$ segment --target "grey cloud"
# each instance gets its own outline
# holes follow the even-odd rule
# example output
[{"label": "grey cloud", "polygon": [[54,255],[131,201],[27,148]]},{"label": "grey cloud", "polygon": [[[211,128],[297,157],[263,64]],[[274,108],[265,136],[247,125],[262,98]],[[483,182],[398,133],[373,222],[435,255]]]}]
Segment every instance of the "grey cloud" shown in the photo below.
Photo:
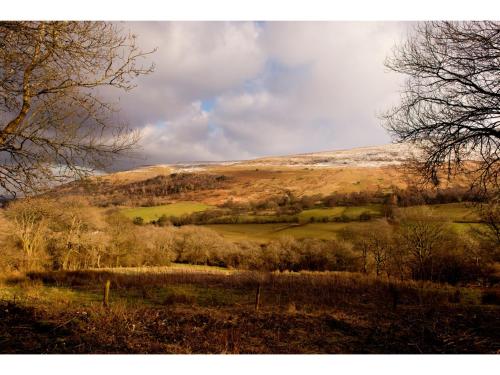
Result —
[{"label": "grey cloud", "polygon": [[[400,78],[386,71],[382,63],[393,45],[401,39],[408,25],[404,23],[334,22],[268,22],[262,27],[252,23],[186,22],[138,22],[124,25],[138,34],[141,45],[145,50],[155,47],[160,48],[153,58],[157,68],[154,74],[139,79],[137,88],[129,95],[121,97],[122,116],[134,126],[143,130],[142,152],[148,163],[163,163],[176,161],[240,159],[275,154],[284,154],[386,143],[390,140],[375,115],[397,100],[397,93]],[[201,105],[202,100],[213,99],[214,108],[206,112]]]}]

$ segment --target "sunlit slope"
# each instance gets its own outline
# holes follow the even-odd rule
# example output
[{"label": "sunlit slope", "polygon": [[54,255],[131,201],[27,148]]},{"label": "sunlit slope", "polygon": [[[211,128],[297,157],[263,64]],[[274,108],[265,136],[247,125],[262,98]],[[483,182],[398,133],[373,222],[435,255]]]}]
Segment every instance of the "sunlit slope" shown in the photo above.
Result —
[{"label": "sunlit slope", "polygon": [[[131,196],[128,185],[150,180],[162,176],[170,176],[184,174],[213,176],[220,176],[224,179],[215,187],[208,187],[203,184],[193,189],[183,189],[179,193],[154,196],[159,200],[158,204],[186,201],[192,201],[209,205],[218,205],[230,200],[245,202],[257,201],[289,192],[299,197],[305,195],[379,191],[388,192],[395,187],[405,188],[410,177],[403,167],[404,160],[413,153],[407,147],[399,145],[382,146],[296,155],[263,158],[247,161],[225,162],[207,162],[149,166],[128,171],[124,171],[94,178],[98,185],[104,188],[98,194],[110,196],[116,193],[126,198],[140,199],[149,197],[147,193]],[[463,181],[452,181],[450,185],[464,185]],[[443,181],[445,186],[450,183]]]}]

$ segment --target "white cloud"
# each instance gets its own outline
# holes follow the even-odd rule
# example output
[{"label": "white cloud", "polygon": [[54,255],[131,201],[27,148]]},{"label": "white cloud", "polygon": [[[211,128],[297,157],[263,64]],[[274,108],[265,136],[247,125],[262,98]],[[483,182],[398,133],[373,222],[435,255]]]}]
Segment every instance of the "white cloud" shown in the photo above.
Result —
[{"label": "white cloud", "polygon": [[[139,85],[132,94],[122,98],[123,116],[128,118],[133,126],[143,128],[142,151],[150,163],[195,160],[216,160],[246,158],[271,154],[282,154],[387,143],[390,139],[380,125],[376,115],[397,99],[398,77],[386,71],[383,65],[384,58],[403,35],[407,24],[396,23],[340,22],[269,22],[262,26],[250,23],[203,22],[143,22],[126,25],[139,35],[139,40],[144,49],[159,48],[154,58],[157,68],[155,73],[138,81]],[[202,102],[209,100],[214,108],[203,108]]]},{"label": "white cloud", "polygon": [[189,109],[192,102],[211,97],[239,85],[257,75],[265,61],[265,55],[259,43],[259,28],[252,23],[202,22],[137,22],[123,25],[138,35],[138,41],[143,51],[149,51],[157,47],[159,49],[148,59],[156,64],[156,68],[153,74],[142,77],[137,81],[138,87],[121,99],[121,106],[124,110],[124,115],[131,120],[134,125],[140,126],[145,122],[165,121]]},{"label": "white cloud", "polygon": [[148,163],[160,163],[165,162],[165,155],[168,155],[168,162],[175,162],[213,160],[224,160],[234,158],[233,159],[250,156],[238,149],[238,145],[225,137],[219,130],[210,126],[210,115],[202,109],[200,102],[195,102],[184,112],[178,116],[168,121],[156,124],[148,124],[142,128],[142,142],[143,148],[141,151],[148,156]]}]

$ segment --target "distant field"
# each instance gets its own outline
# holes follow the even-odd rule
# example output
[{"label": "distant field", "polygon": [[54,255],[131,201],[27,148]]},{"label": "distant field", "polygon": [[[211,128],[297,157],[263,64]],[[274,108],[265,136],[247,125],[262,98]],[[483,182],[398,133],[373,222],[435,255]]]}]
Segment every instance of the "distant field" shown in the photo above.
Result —
[{"label": "distant field", "polygon": [[147,207],[140,207],[124,209],[121,212],[127,217],[131,218],[138,217],[142,217],[144,221],[149,222],[157,219],[163,215],[170,216],[181,216],[185,214],[189,214],[196,212],[204,211],[214,207],[212,206],[195,202],[179,202],[166,205]]},{"label": "distant field", "polygon": [[[284,222],[288,219],[292,219],[294,217],[298,217],[300,223],[308,223],[312,217],[318,220],[325,218],[339,217],[344,216],[351,220],[358,220],[361,213],[368,213],[374,217],[379,217],[382,213],[381,205],[371,204],[373,205],[355,206],[342,206],[327,208],[322,208],[306,209],[296,215],[285,215],[281,216]],[[269,214],[262,215],[264,214],[243,214],[238,217],[246,222],[260,219],[264,220],[267,219],[271,220],[277,216]]]},{"label": "distant field", "polygon": [[345,207],[334,207],[332,208],[323,208],[311,209],[305,210],[298,214],[299,219],[302,221],[306,221],[310,219],[311,217],[318,218],[328,217],[335,216],[340,216],[344,213],[345,209]]},{"label": "distant field", "polygon": [[354,206],[341,206],[329,208],[321,208],[305,210],[301,212],[298,216],[300,221],[308,221],[312,217],[319,219],[326,217],[336,217],[345,216],[351,220],[355,220],[359,218],[360,214],[364,213],[368,213],[373,216],[381,216],[381,205],[372,204],[374,205]]},{"label": "distant field", "polygon": [[[368,213],[375,218],[382,216],[382,204],[367,204],[369,205],[351,206],[340,206],[328,208],[317,208],[304,210],[297,215],[301,222],[307,222],[312,217],[319,219],[327,217],[337,217],[344,216],[351,220],[358,220],[360,215],[364,213]],[[448,204],[439,204],[427,206],[435,215],[448,221],[460,223],[472,223],[479,222],[480,218],[474,208],[470,203],[450,203]],[[411,213],[420,210],[422,206],[414,206],[410,207],[400,207],[401,212]],[[272,215],[242,215],[243,218],[250,219],[258,217],[268,218],[272,218]]]},{"label": "distant field", "polygon": [[[361,213],[368,212],[374,217],[379,217],[383,214],[381,205],[367,205],[363,206],[323,208],[305,210],[298,214],[301,224],[291,223],[249,224],[219,224],[205,225],[229,239],[234,241],[249,240],[264,242],[284,236],[290,236],[296,238],[306,238],[333,239],[337,237],[339,231],[347,227],[352,228],[360,228],[370,224],[365,222],[356,221]],[[445,221],[449,221],[454,229],[458,231],[467,231],[473,228],[477,228],[482,225],[478,223],[479,218],[470,205],[466,203],[455,203],[430,206],[430,208]],[[338,217],[345,214],[352,221],[348,222],[308,223],[311,217],[319,218],[333,216]],[[402,213],[416,211],[418,207],[401,208]]]},{"label": "distant field", "polygon": [[[374,218],[382,216],[382,205],[373,204],[360,206],[343,206],[328,208],[318,208],[305,210],[298,214],[300,223],[271,223],[261,224],[257,223],[237,224],[210,224],[205,226],[214,230],[228,239],[235,241],[249,240],[263,243],[284,236],[290,236],[298,239],[305,238],[332,239],[337,238],[339,231],[347,227],[356,229],[370,224],[358,221],[360,214],[367,212]],[[172,216],[180,216],[210,209],[215,207],[195,202],[180,202],[161,206],[131,208],[122,210],[123,214],[131,219],[140,216],[147,222],[158,219],[161,215]],[[480,225],[478,216],[473,207],[467,203],[454,203],[429,206],[436,215],[441,216],[443,221],[451,222],[453,228],[458,231],[467,231]],[[353,221],[347,222],[330,222],[326,223],[310,222],[311,216],[318,220],[323,217],[339,217],[344,216]],[[240,215],[244,219],[249,220],[257,218],[274,218],[269,215]],[[420,207],[400,207],[401,212],[413,213]]]},{"label": "distant field", "polygon": [[268,240],[275,239],[285,236],[290,236],[299,239],[304,238],[333,239],[337,237],[339,231],[347,227],[362,227],[368,225],[363,222],[351,222],[349,223],[318,223],[296,224],[272,223],[274,224],[220,224],[206,225],[206,227],[213,229],[223,236],[233,241],[250,240],[260,242],[267,242]]},{"label": "distant field", "polygon": [[[460,223],[458,222],[468,223],[479,222],[479,217],[477,213],[471,203],[450,203],[448,204],[440,204],[428,206],[430,210],[434,212],[435,215],[441,216],[445,219],[450,221]],[[410,213],[416,210],[421,209],[417,206],[413,207],[409,207],[401,208],[401,211]]]},{"label": "distant field", "polygon": [[485,224],[479,223],[458,223],[454,222],[449,225],[458,233],[466,233],[470,231],[471,230],[477,230],[484,231],[485,229]]}]

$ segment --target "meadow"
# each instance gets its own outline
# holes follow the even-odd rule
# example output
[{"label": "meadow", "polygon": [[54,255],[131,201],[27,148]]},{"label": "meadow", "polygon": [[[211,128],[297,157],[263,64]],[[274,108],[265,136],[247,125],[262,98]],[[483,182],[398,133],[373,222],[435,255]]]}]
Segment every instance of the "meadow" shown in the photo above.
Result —
[{"label": "meadow", "polygon": [[354,228],[359,228],[366,227],[366,223],[354,222],[349,223],[315,223],[293,224],[280,223],[266,224],[219,224],[205,225],[206,227],[214,230],[226,238],[237,241],[242,240],[253,240],[259,242],[266,242],[272,239],[278,239],[282,237],[290,236],[299,239],[310,238],[323,239],[327,240],[337,238],[339,232],[347,227]]},{"label": "meadow", "polygon": [[381,205],[373,204],[369,205],[351,206],[340,206],[328,208],[321,208],[307,209],[301,212],[297,215],[300,221],[309,221],[313,218],[319,220],[329,217],[344,217],[350,220],[357,220],[361,214],[366,213],[372,216],[377,217],[382,217],[382,209]]},{"label": "meadow", "polygon": [[[216,268],[212,270],[175,266],[148,270],[130,269],[34,273],[2,280],[0,317],[0,352],[5,353],[306,353],[494,353],[498,350],[499,323],[497,318],[500,306],[491,304],[487,293],[480,288],[470,289],[423,282],[401,281],[344,272],[261,273],[240,271],[228,273]],[[107,307],[102,304],[103,286],[106,280],[111,280],[109,303]]]},{"label": "meadow", "polygon": [[[266,212],[254,214],[246,213],[237,216],[245,223],[223,224],[206,224],[205,227],[212,229],[228,239],[236,241],[249,240],[260,242],[265,242],[285,236],[290,236],[298,239],[313,238],[328,240],[338,238],[339,233],[347,228],[358,230],[366,229],[366,223],[383,217],[383,207],[379,204],[369,204],[367,205],[327,207],[322,207],[306,209],[295,215],[285,215],[283,222],[279,222],[279,218]],[[156,220],[163,215],[170,217],[180,217],[194,213],[211,210],[216,207],[194,202],[178,202],[172,204],[149,207],[126,208],[120,211],[128,218],[142,217],[145,223]],[[461,232],[481,226],[479,217],[472,204],[464,202],[460,203],[439,204],[428,206],[432,213],[442,221],[451,223],[452,227]],[[411,215],[418,211],[419,206],[398,208],[401,215]],[[275,220],[278,222],[268,223],[257,223],[259,219]],[[368,215],[368,220],[360,221],[360,215]],[[297,222],[285,222],[293,217],[297,217]],[[326,219],[339,221],[337,222],[320,222]]]},{"label": "meadow", "polygon": [[184,215],[207,210],[214,207],[201,203],[185,201],[158,206],[146,207],[136,207],[123,209],[121,212],[127,217],[132,219],[136,217],[142,217],[146,223],[159,219],[162,215],[178,217]]}]

